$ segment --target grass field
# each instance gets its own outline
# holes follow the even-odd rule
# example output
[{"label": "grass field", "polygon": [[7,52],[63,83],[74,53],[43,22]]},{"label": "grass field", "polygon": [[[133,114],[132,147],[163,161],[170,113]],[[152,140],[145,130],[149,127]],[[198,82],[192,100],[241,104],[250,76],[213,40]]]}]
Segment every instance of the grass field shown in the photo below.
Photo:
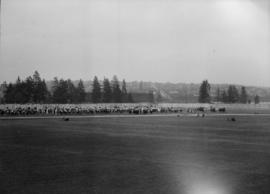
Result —
[{"label": "grass field", "polygon": [[102,118],[72,118],[67,122],[60,119],[8,120],[0,120],[0,193],[88,193],[129,194],[133,193],[176,194],[270,194],[270,116],[252,115],[254,116],[236,116],[236,122],[227,121],[225,116],[211,116],[203,118],[191,117],[164,117]]}]

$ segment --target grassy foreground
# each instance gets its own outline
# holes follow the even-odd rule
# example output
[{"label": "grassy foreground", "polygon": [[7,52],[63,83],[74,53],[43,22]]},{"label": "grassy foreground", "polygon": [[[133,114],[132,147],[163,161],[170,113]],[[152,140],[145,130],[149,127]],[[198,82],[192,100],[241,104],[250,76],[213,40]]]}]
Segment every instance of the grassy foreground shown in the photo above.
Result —
[{"label": "grassy foreground", "polygon": [[193,117],[145,117],[123,118],[77,118],[66,122],[60,119],[10,120],[0,120],[0,193],[104,193],[127,194],[131,193],[178,194],[261,194],[270,193],[270,116],[254,116],[236,116],[236,122],[227,121],[224,116],[199,118]]}]

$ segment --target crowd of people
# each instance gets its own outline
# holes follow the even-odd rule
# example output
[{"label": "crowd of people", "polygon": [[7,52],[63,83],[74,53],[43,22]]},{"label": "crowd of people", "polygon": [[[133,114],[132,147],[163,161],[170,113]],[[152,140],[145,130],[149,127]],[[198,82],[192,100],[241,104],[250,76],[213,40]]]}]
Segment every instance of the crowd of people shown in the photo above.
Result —
[{"label": "crowd of people", "polygon": [[208,108],[204,107],[184,107],[172,105],[152,104],[2,104],[0,107],[0,116],[31,116],[29,115],[36,116],[34,115],[40,116],[44,116],[49,115],[47,116],[68,115],[84,115],[107,114],[150,114],[157,113],[155,114],[162,113],[194,113],[192,114],[204,113],[208,111],[213,112],[219,111],[220,112],[225,112],[225,108],[221,109],[217,109],[213,107]]}]

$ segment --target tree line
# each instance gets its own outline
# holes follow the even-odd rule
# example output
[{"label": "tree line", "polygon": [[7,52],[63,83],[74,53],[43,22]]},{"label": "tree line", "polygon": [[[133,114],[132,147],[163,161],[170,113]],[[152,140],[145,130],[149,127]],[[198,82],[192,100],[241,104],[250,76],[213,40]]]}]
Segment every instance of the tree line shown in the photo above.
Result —
[{"label": "tree line", "polygon": [[123,79],[121,87],[117,76],[113,76],[112,82],[108,78],[104,78],[102,85],[96,76],[94,77],[92,91],[89,95],[85,92],[85,88],[82,80],[79,80],[78,86],[73,83],[70,79],[58,79],[56,76],[53,81],[52,91],[48,90],[45,79],[41,79],[40,74],[36,70],[32,76],[28,76],[25,80],[21,80],[19,77],[15,83],[11,83],[7,84],[5,81],[2,85],[2,89],[4,94],[2,101],[2,103],[83,103],[87,101],[87,95],[91,102],[96,103],[114,103],[129,102],[133,102],[131,93],[127,93],[126,83]]},{"label": "tree line", "polygon": [[126,84],[125,80],[123,80],[121,86],[117,77],[118,76],[113,76],[113,78],[111,82],[110,82],[108,78],[104,78],[103,82],[101,85],[100,83],[97,76],[95,76],[93,82],[92,97],[92,101],[95,103],[109,103],[113,102],[118,103],[129,102],[133,102],[132,96],[130,92],[129,94],[127,91]]},{"label": "tree line", "polygon": [[[245,87],[241,85],[240,92],[235,85],[229,85],[227,89],[223,90],[217,87],[216,94],[212,100],[210,93],[211,87],[208,81],[209,80],[205,80],[201,83],[199,91],[199,97],[198,101],[201,103],[209,103],[213,101],[227,103],[241,103],[245,104],[247,103],[251,103],[251,101],[250,97],[247,92]],[[257,104],[260,102],[260,98],[259,95],[255,95],[254,98],[254,103]]]},{"label": "tree line", "polygon": [[[41,78],[39,73],[36,70],[33,75],[28,77],[24,80],[20,80],[19,76],[15,83],[10,83],[8,84],[5,82],[1,85],[3,93],[3,98],[1,98],[1,103],[82,103],[86,102],[101,103],[126,103],[133,102],[133,98],[131,93],[128,93],[126,83],[124,78],[120,84],[117,76],[113,76],[111,82],[108,78],[104,78],[101,82],[96,75],[92,83],[92,89],[91,93],[86,93],[82,79],[76,86],[70,79],[62,79],[54,78],[52,88],[49,92],[45,79]],[[203,103],[209,103],[213,101],[227,103],[251,103],[250,97],[247,93],[246,89],[243,85],[240,89],[233,85],[229,85],[227,89],[220,90],[222,89],[217,88],[215,96],[211,96],[211,87],[207,79],[200,84],[198,102]],[[157,102],[161,101],[162,95],[158,92],[155,100],[152,92],[148,94],[152,96],[147,100],[150,102]],[[254,101],[256,105],[260,102],[260,97],[255,94]]]},{"label": "tree line", "polygon": [[18,78],[15,83],[11,83],[7,84],[5,81],[2,85],[2,86],[4,93],[4,97],[2,101],[6,103],[43,103],[47,101],[50,97],[50,94],[47,89],[46,83],[44,79],[42,81],[39,74],[36,70],[34,74],[35,75],[27,77],[25,80],[21,80],[18,76]]}]

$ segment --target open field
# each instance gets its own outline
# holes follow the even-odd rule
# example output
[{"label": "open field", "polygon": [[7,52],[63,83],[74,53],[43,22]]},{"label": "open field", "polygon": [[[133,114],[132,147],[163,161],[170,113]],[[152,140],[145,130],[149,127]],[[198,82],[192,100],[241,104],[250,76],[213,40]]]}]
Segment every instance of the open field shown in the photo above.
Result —
[{"label": "open field", "polygon": [[147,117],[143,116],[127,117],[96,117],[72,118],[67,123],[59,118],[15,120],[0,120],[0,193],[104,193],[127,194],[131,193],[176,194],[266,194],[270,193],[270,116],[255,115],[243,116],[235,116],[236,122],[227,121],[224,115],[201,118],[184,116],[179,117],[173,116],[157,116]]}]

